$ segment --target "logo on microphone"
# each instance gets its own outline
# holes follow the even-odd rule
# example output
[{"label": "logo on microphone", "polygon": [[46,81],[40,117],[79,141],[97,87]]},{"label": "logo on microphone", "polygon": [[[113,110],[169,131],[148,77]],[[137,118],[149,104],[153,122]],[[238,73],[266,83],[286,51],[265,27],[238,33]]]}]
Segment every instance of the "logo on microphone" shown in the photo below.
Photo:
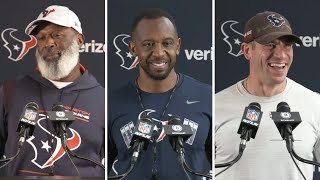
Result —
[{"label": "logo on microphone", "polygon": [[178,125],[173,125],[172,128],[172,130],[176,131],[180,131],[178,132],[182,131],[182,126]]},{"label": "logo on microphone", "polygon": [[28,120],[32,120],[32,121],[36,120],[37,112],[33,110],[27,109],[25,111],[24,118],[26,118]]},{"label": "logo on microphone", "polygon": [[140,132],[145,134],[149,134],[151,130],[151,126],[153,126],[149,124],[144,122],[140,122],[139,124],[138,131],[140,131]]},{"label": "logo on microphone", "polygon": [[287,119],[291,118],[291,114],[288,112],[281,112],[280,115],[282,118],[286,118]]},{"label": "logo on microphone", "polygon": [[260,115],[260,112],[256,111],[257,110],[248,109],[246,116],[247,119],[253,121],[257,121]]},{"label": "logo on microphone", "polygon": [[65,117],[65,112],[61,111],[57,111],[56,113],[57,117]]}]

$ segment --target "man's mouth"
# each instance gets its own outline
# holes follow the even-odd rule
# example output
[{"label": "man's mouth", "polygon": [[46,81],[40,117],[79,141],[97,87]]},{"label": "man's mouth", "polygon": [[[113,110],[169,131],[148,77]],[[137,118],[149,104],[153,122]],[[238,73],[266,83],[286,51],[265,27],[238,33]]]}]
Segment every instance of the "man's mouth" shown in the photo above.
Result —
[{"label": "man's mouth", "polygon": [[166,65],[168,63],[166,62],[153,62],[150,64],[158,67],[162,67]]},{"label": "man's mouth", "polygon": [[284,63],[269,63],[268,65],[273,68],[283,68],[281,69],[285,68],[286,64]]},{"label": "man's mouth", "polygon": [[48,53],[44,55],[43,54],[43,59],[45,60],[49,60],[47,61],[58,59],[60,57],[60,53]]}]

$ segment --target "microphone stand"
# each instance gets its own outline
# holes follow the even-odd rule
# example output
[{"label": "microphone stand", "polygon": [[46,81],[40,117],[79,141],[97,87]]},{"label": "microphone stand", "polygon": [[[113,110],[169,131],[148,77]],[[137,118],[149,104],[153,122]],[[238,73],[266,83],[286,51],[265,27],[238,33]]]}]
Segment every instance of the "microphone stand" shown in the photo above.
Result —
[{"label": "microphone stand", "polygon": [[100,166],[103,170],[105,170],[105,166],[100,163],[95,161],[88,158],[83,157],[76,154],[72,152],[68,146],[67,141],[67,134],[66,129],[67,131],[67,126],[64,121],[59,124],[59,128],[58,133],[62,140],[63,147],[66,153],[74,166],[77,171],[78,175],[80,175],[79,171],[78,170],[75,165],[71,159],[69,155],[70,155],[76,158],[84,160],[91,162],[96,165]]},{"label": "microphone stand", "polygon": [[285,139],[287,148],[290,154],[294,155],[292,156],[294,157],[298,160],[304,163],[310,164],[313,165],[320,167],[320,164],[316,162],[304,159],[297,155],[295,151],[294,152],[293,144],[294,140],[292,134],[292,129],[291,131],[292,127],[288,125],[285,128]]},{"label": "microphone stand", "polygon": [[119,178],[123,179],[124,178],[133,170],[134,166],[136,163],[138,159],[140,153],[144,145],[144,142],[139,142],[139,140],[135,140],[135,142],[133,146],[133,150],[134,150],[131,160],[130,166],[128,170],[123,174],[114,176],[108,177],[108,179],[121,179]]},{"label": "microphone stand", "polygon": [[184,168],[185,169],[192,174],[196,175],[197,176],[206,177],[210,179],[212,179],[212,176],[208,174],[203,173],[199,173],[191,169],[188,165],[185,160],[184,151],[182,148],[179,153],[178,151],[178,157],[182,163],[182,164]]},{"label": "microphone stand", "polygon": [[75,168],[77,172],[78,176],[80,176],[80,173],[78,169],[74,163],[70,156],[70,152],[71,152],[69,148],[68,149],[67,140],[67,127],[65,122],[60,122],[62,123],[58,123],[58,127],[57,132],[62,142],[63,150],[64,148],[65,152],[70,160],[72,164]]},{"label": "microphone stand", "polygon": [[249,141],[250,141],[250,139],[252,131],[250,128],[248,131],[245,125],[242,129],[240,139],[241,137],[241,140],[239,146],[239,153],[235,159],[229,162],[220,164],[215,164],[215,168],[220,168],[224,167],[231,166],[237,162],[241,157],[243,153],[245,148],[246,148],[246,142]]},{"label": "microphone stand", "polygon": [[30,129],[28,128],[24,128],[26,127],[22,126],[20,132],[19,131],[20,138],[19,140],[17,153],[13,156],[9,158],[4,159],[0,159],[0,163],[4,162],[4,163],[1,167],[0,165],[0,169],[6,166],[7,165],[18,156],[24,143],[27,138],[29,138],[29,133]]},{"label": "microphone stand", "polygon": [[[285,142],[286,140],[286,146],[289,153],[295,165],[305,180],[306,180],[305,176],[304,175],[299,167],[293,157],[295,157],[296,153],[292,153],[294,152],[293,149],[293,144],[294,140],[292,134],[292,126],[288,124],[286,124],[284,125],[286,126],[282,127],[281,132],[284,133],[284,137],[283,135]],[[296,157],[298,160],[303,158],[299,158]]]},{"label": "microphone stand", "polygon": [[250,141],[250,138],[252,133],[252,129],[247,129],[247,128],[245,125],[242,129],[240,139],[241,137],[241,140],[239,146],[239,152],[236,158],[229,162],[220,164],[216,164],[215,167],[216,168],[228,167],[216,174],[215,173],[215,177],[216,177],[228,169],[237,162],[241,158],[245,148],[246,148],[246,145],[247,141]]}]

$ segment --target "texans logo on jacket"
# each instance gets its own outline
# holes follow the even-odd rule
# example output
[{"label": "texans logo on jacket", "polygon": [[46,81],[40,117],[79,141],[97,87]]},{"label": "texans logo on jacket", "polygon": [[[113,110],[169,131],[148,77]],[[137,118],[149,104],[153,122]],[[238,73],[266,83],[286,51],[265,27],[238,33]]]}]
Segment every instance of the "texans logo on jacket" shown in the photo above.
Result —
[{"label": "texans logo on jacket", "polygon": [[[65,152],[62,146],[61,140],[60,138],[56,136],[54,132],[50,132],[49,130],[45,128],[47,125],[47,123],[52,123],[47,120],[47,119],[45,114],[40,113],[39,118],[37,122],[37,129],[41,129],[40,133],[35,134],[26,141],[30,144],[34,151],[34,158],[30,161],[41,169],[43,169],[53,165],[56,161],[60,160],[65,154]],[[78,148],[81,144],[81,138],[79,133],[73,129],[69,128],[70,131],[68,132],[67,143],[70,150],[72,151]]]},{"label": "texans logo on jacket", "polygon": [[122,62],[120,66],[125,69],[128,70],[130,70],[136,67],[139,62],[138,61],[138,57],[133,57],[133,56],[130,52],[128,46],[128,42],[126,42],[126,39],[130,37],[130,35],[124,34],[120,34],[115,37],[113,41],[114,46],[117,50],[116,54],[120,57]]},{"label": "texans logo on jacket", "polygon": [[14,37],[12,33],[17,31],[17,29],[12,28],[8,28],[1,32],[1,37],[4,42],[4,44],[3,46],[9,51],[9,55],[8,58],[14,61],[18,61],[22,59],[28,52],[31,49],[36,46],[37,42],[36,38],[34,36],[30,36],[29,34],[30,40],[26,41],[22,41],[15,37]]}]

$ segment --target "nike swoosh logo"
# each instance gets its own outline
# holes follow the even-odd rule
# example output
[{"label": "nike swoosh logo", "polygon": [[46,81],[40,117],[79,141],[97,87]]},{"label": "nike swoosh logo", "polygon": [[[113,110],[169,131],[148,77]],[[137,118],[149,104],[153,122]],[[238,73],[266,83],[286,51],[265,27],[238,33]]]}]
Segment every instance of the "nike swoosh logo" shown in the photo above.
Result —
[{"label": "nike swoosh logo", "polygon": [[186,103],[186,104],[190,104],[199,103],[201,101],[191,101],[187,100]]}]

